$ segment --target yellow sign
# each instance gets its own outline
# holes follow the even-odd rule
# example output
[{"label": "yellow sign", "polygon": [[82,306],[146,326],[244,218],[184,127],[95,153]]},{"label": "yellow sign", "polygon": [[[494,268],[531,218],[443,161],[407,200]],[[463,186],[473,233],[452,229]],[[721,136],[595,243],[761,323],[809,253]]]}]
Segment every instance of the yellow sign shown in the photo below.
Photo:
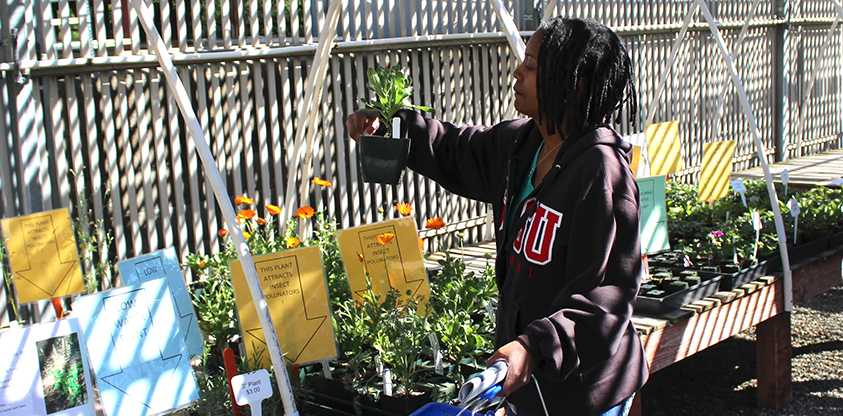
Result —
[{"label": "yellow sign", "polygon": [[[260,282],[285,359],[290,363],[299,365],[336,358],[337,350],[330,313],[327,287],[318,247],[307,247],[278,253],[253,257]],[[235,260],[230,263],[234,291],[248,363],[267,368],[271,366],[267,344],[240,262]]]},{"label": "yellow sign", "polygon": [[419,305],[427,305],[430,294],[430,289],[418,240],[418,234],[415,222],[412,218],[403,218],[342,230],[338,234],[338,242],[352,293],[355,298],[360,300],[362,295],[367,289],[366,276],[367,272],[374,293],[379,296],[385,296],[392,288],[405,298],[408,294],[419,302]]},{"label": "yellow sign", "polygon": [[638,169],[641,159],[641,146],[633,145],[632,148],[632,155],[630,163],[630,170],[636,178],[638,175]]},{"label": "yellow sign", "polygon": [[736,143],[732,140],[725,141],[717,141],[704,144],[702,166],[700,176],[698,192],[698,197],[701,201],[712,202],[717,200],[727,195],[730,186],[729,181],[733,166],[733,157],[736,147]]},{"label": "yellow sign", "polygon": [[653,124],[647,127],[645,132],[647,147],[647,151],[650,164],[650,176],[665,176],[676,172],[684,168],[681,152],[678,123],[674,121],[669,122]]},{"label": "yellow sign", "polygon": [[25,303],[82,293],[84,286],[69,211],[65,208],[6,219],[0,222],[8,251],[9,260],[19,303]]}]

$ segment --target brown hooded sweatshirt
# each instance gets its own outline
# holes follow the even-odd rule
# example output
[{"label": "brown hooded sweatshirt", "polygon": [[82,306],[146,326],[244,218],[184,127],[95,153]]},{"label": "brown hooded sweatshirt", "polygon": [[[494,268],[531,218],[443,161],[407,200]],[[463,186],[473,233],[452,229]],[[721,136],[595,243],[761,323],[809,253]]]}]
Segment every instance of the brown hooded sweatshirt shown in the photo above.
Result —
[{"label": "brown hooded sweatshirt", "polygon": [[[599,414],[627,398],[642,387],[649,375],[641,344],[631,322],[633,301],[639,288],[642,269],[639,235],[639,201],[637,185],[628,165],[630,148],[613,129],[602,125],[562,145],[551,170],[524,202],[512,207],[514,196],[519,194],[541,139],[534,121],[525,119],[502,122],[490,128],[461,127],[431,119],[412,111],[400,111],[403,134],[411,139],[409,167],[459,195],[490,203],[494,210],[497,248],[496,279],[499,292],[496,331],[497,347],[517,339],[527,348],[534,362],[534,372],[551,415],[578,415]],[[543,415],[534,383],[530,383],[509,396],[521,415]]]}]

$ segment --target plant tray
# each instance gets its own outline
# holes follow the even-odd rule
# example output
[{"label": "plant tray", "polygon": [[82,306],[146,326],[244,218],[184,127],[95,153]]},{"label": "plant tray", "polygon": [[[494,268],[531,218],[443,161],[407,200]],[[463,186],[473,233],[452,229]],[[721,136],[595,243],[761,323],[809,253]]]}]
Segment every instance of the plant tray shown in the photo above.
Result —
[{"label": "plant tray", "polygon": [[762,260],[756,264],[734,273],[722,273],[723,277],[720,283],[720,290],[724,291],[728,291],[747,283],[755,280],[767,274],[769,260]]},{"label": "plant tray", "polygon": [[635,312],[650,314],[660,314],[676,310],[685,305],[716,293],[719,289],[723,276],[715,273],[700,272],[700,276],[706,278],[698,284],[665,296],[660,298],[639,295],[636,299],[634,307]]},{"label": "plant tray", "polygon": [[[820,254],[828,249],[830,238],[826,236],[796,245],[788,245],[788,256],[791,267],[795,265],[800,264]],[[777,250],[769,259],[768,272],[782,272],[782,264],[780,255]]]}]

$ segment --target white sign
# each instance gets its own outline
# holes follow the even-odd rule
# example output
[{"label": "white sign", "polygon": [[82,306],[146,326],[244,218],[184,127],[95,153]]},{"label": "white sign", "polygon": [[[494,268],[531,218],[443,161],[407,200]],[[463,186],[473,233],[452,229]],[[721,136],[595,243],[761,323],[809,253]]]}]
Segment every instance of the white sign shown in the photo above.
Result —
[{"label": "white sign", "polygon": [[789,179],[789,171],[788,169],[784,169],[780,174],[781,180],[784,187],[784,192],[785,196],[787,195]]},{"label": "white sign", "polygon": [[738,178],[738,179],[731,180],[731,185],[734,190],[740,195],[742,202],[745,207],[748,207],[745,194],[746,194],[746,188],[743,179]]},{"label": "white sign", "polygon": [[759,213],[757,210],[753,210],[751,216],[752,214],[752,217],[753,227],[755,231],[760,231],[763,227],[762,221],[761,221]]},{"label": "white sign", "polygon": [[238,375],[232,378],[231,381],[236,403],[242,406],[249,405],[252,415],[261,415],[261,407],[262,401],[272,396],[272,387],[270,383],[269,374],[265,368],[254,372]]},{"label": "white sign", "polygon": [[799,215],[801,211],[798,201],[795,197],[791,197],[788,203],[791,215],[794,219],[793,239],[793,243],[796,244],[797,238],[798,225]]},{"label": "white sign", "polygon": [[58,321],[11,329],[0,332],[0,351],[3,351],[4,359],[0,360],[0,415],[5,416],[91,416],[95,415],[93,386],[88,365],[88,356],[79,335],[80,327],[77,319],[66,319]]}]

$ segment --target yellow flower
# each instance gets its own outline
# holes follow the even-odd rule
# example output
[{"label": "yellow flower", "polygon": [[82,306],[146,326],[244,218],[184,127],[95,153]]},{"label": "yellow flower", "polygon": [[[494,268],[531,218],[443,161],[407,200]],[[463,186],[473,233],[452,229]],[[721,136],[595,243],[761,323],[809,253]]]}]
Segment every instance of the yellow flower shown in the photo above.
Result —
[{"label": "yellow flower", "polygon": [[251,205],[255,203],[254,199],[251,198],[246,195],[235,196],[235,205]]},{"label": "yellow flower", "polygon": [[434,230],[443,228],[446,224],[442,218],[440,217],[433,217],[427,219],[425,224],[425,228],[428,229]]},{"label": "yellow flower", "polygon": [[282,209],[278,206],[272,204],[268,204],[265,206],[268,213],[272,216],[278,216],[282,211]]},{"label": "yellow flower", "polygon": [[202,259],[200,259],[197,263],[197,265],[200,270],[204,270],[207,266],[207,264],[206,260]]},{"label": "yellow flower", "polygon": [[412,205],[409,203],[399,203],[395,205],[395,209],[402,217],[406,217],[412,214]]},{"label": "yellow flower", "polygon": [[388,233],[378,234],[377,239],[378,243],[382,246],[384,246],[388,244],[395,238],[395,234],[394,233],[386,232]]},{"label": "yellow flower", "polygon": [[249,239],[253,236],[252,235],[251,233],[247,231],[243,231],[243,236],[245,240],[251,240]]},{"label": "yellow flower", "polygon": [[320,178],[321,177],[316,177],[311,180],[313,184],[321,187],[326,188],[332,187],[332,182],[328,180]]},{"label": "yellow flower", "polygon": [[218,236],[222,238],[226,237],[228,235],[228,231],[224,228],[222,228],[218,230]]},{"label": "yellow flower", "polygon": [[285,241],[287,248],[293,249],[299,247],[301,244],[301,240],[294,236],[289,236],[291,237],[286,237]]},{"label": "yellow flower", "polygon": [[296,214],[297,217],[307,219],[311,218],[315,214],[315,210],[312,207],[308,206],[304,206],[297,209]]},{"label": "yellow flower", "polygon": [[257,214],[255,210],[247,209],[246,210],[242,210],[237,214],[238,218],[245,219],[250,219],[256,216],[256,214]]}]

